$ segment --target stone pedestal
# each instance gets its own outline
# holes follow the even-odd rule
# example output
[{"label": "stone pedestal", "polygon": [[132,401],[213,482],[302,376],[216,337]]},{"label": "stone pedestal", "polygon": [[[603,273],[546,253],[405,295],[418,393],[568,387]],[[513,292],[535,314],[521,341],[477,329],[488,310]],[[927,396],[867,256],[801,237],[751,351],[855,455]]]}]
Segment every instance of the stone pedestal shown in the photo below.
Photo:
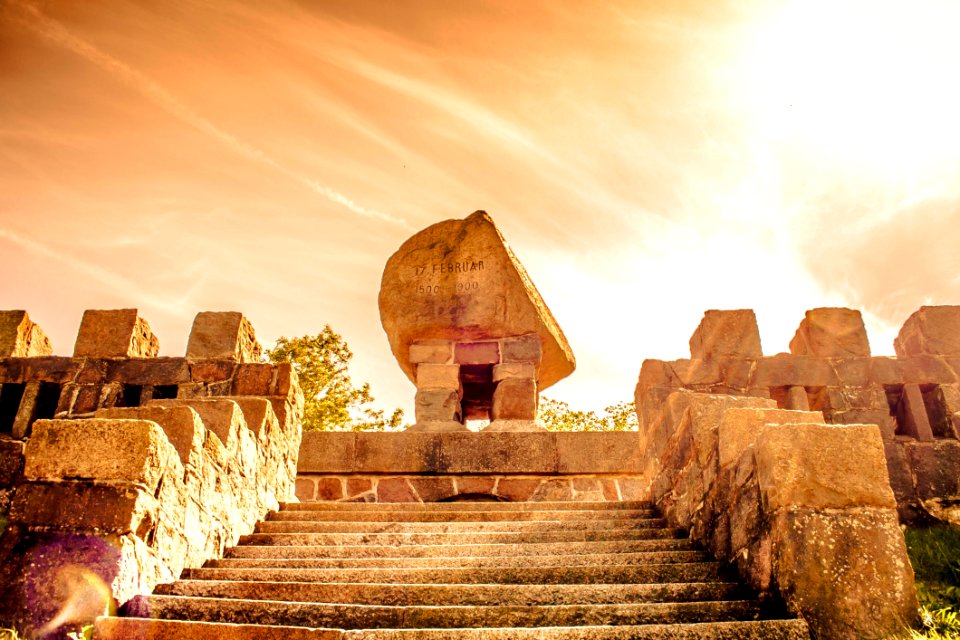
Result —
[{"label": "stone pedestal", "polygon": [[538,373],[542,355],[539,336],[533,334],[495,339],[454,342],[433,340],[412,343],[408,359],[415,365],[416,399],[416,424],[409,430],[424,432],[442,432],[466,430],[466,420],[490,420],[492,424],[487,428],[496,431],[541,431],[543,426],[535,422],[538,404]]}]

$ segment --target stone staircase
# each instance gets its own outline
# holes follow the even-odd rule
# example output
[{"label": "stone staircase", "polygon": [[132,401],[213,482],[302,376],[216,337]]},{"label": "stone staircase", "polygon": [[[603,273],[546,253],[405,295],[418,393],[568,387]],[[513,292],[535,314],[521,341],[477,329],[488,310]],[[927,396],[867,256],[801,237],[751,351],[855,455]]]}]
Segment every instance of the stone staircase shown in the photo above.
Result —
[{"label": "stone staircase", "polygon": [[178,582],[160,586],[153,595],[136,597],[124,608],[123,617],[100,617],[95,628],[97,640],[221,640],[239,638],[250,640],[423,640],[448,639],[499,640],[619,640],[649,638],[698,638],[795,640],[810,638],[804,621],[784,619],[774,607],[751,597],[726,571],[664,522],[648,503],[518,502],[463,502],[419,504],[305,503],[284,505],[221,559],[185,572]]}]

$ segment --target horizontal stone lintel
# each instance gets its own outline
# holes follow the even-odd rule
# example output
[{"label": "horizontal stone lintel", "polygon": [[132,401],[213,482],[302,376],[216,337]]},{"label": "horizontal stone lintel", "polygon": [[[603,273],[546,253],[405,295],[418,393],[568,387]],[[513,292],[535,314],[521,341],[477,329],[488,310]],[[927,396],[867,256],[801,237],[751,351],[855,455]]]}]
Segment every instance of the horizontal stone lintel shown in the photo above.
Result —
[{"label": "horizontal stone lintel", "polygon": [[389,433],[367,432],[313,432],[304,432],[298,466],[299,473],[426,474],[633,474],[643,471],[639,434],[635,432],[521,432]]}]

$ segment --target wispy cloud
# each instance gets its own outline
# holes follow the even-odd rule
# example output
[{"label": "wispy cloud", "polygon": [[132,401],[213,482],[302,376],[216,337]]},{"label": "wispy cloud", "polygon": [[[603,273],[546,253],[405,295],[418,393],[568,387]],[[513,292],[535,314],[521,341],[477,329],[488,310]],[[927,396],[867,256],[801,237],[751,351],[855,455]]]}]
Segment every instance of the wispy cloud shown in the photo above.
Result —
[{"label": "wispy cloud", "polygon": [[260,163],[284,175],[330,201],[340,205],[358,215],[409,228],[409,224],[403,219],[358,204],[355,200],[309,176],[303,174],[288,167],[262,150],[225,131],[209,120],[198,114],[161,86],[130,66],[106,53],[73,33],[57,21],[46,16],[38,7],[28,2],[11,2],[7,9],[45,39],[78,55],[108,72],[127,85],[132,87],[179,120],[218,141],[234,152],[252,161]]}]

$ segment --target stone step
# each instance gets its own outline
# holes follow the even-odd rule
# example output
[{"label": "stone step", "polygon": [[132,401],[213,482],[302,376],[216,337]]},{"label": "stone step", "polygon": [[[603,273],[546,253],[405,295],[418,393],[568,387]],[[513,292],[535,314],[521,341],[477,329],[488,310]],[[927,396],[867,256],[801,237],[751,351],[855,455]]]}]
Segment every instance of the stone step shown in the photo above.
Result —
[{"label": "stone step", "polygon": [[424,558],[435,557],[531,557],[545,555],[581,554],[588,555],[691,550],[695,547],[689,540],[681,538],[663,538],[646,540],[543,543],[504,544],[388,545],[363,544],[357,545],[325,546],[287,544],[283,545],[241,545],[227,550],[226,557],[247,558],[265,557],[276,558],[367,558],[390,557]]},{"label": "stone step", "polygon": [[240,544],[277,545],[354,545],[363,544],[386,545],[447,545],[455,543],[466,544],[513,544],[551,542],[628,541],[682,537],[679,530],[663,528],[641,529],[619,529],[572,531],[527,532],[411,533],[257,533],[240,537]]},{"label": "stone step", "polygon": [[386,629],[348,631],[297,627],[215,623],[130,618],[102,617],[97,620],[95,634],[97,640],[391,640],[701,640],[810,640],[807,624],[799,620],[775,620],[722,622],[675,625],[580,626],[561,628]]},{"label": "stone step", "polygon": [[227,558],[209,561],[203,565],[209,568],[266,568],[270,567],[287,568],[490,568],[511,566],[538,567],[565,566],[595,566],[661,564],[691,562],[705,562],[711,560],[706,553],[698,551],[655,551],[651,552],[606,554],[574,554],[541,556],[441,557],[416,558],[404,557],[354,558]]},{"label": "stone step", "polygon": [[514,522],[508,521],[486,522],[348,522],[278,521],[262,521],[257,524],[255,531],[259,533],[456,533],[493,532],[542,532],[565,531],[614,530],[637,530],[666,528],[666,521],[660,518],[627,520],[615,519],[592,520],[542,521],[528,521]]},{"label": "stone step", "polygon": [[646,501],[596,502],[581,501],[495,502],[453,501],[455,502],[398,503],[330,502],[281,503],[281,511],[358,511],[365,512],[388,511],[423,511],[427,512],[472,511],[478,510],[493,511],[531,511],[554,510],[598,510],[611,511],[634,510],[655,510],[654,504]]},{"label": "stone step", "polygon": [[473,585],[453,584],[437,585],[346,583],[251,582],[206,580],[183,580],[158,586],[155,594],[217,598],[309,602],[368,604],[402,606],[431,606],[454,605],[468,606],[517,605],[607,604],[616,603],[705,601],[742,599],[743,589],[738,584],[725,582],[644,584],[508,585]]},{"label": "stone step", "polygon": [[520,511],[488,510],[405,511],[391,510],[376,511],[358,510],[345,511],[323,510],[289,510],[273,511],[268,514],[267,521],[306,521],[317,522],[326,521],[349,522],[486,522],[509,521],[552,521],[605,519],[621,519],[629,521],[659,517],[655,511],[647,509],[625,510],[572,510],[542,510]]},{"label": "stone step", "polygon": [[530,606],[392,606],[291,602],[153,595],[136,597],[125,606],[126,616],[178,620],[349,629],[401,629],[511,627],[552,627],[575,626],[661,624],[760,619],[760,605],[755,601],[732,601]]},{"label": "stone step", "polygon": [[673,582],[698,582],[718,580],[720,576],[720,564],[713,562],[654,564],[635,566],[564,567],[471,568],[397,569],[215,568],[185,569],[182,575],[183,579],[201,580],[205,579],[218,580],[321,582],[405,583],[436,584],[637,584]]}]

